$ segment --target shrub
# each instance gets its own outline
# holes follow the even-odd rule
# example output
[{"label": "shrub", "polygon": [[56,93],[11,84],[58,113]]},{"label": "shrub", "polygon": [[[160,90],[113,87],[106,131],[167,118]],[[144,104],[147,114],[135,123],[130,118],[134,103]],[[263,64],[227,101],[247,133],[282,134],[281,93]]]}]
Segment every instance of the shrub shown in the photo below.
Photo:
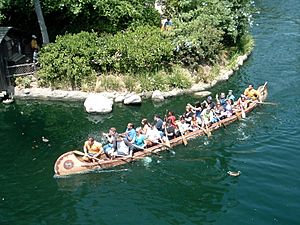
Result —
[{"label": "shrub", "polygon": [[[90,78],[91,77],[95,76],[96,72],[92,67],[90,63],[92,57],[95,52],[97,40],[97,35],[94,33],[81,32],[80,34],[74,35],[69,34],[64,36],[57,37],[56,43],[50,44],[44,47],[41,52],[39,61],[40,61],[41,68],[38,74],[44,85],[48,85],[55,88],[59,87],[63,88],[72,87],[73,90],[77,87],[81,89],[82,81]],[[64,85],[61,87],[62,82]]]},{"label": "shrub", "polygon": [[30,88],[32,80],[30,80],[32,79],[28,76],[24,77],[17,77],[15,80],[15,84],[20,87],[26,88]]}]

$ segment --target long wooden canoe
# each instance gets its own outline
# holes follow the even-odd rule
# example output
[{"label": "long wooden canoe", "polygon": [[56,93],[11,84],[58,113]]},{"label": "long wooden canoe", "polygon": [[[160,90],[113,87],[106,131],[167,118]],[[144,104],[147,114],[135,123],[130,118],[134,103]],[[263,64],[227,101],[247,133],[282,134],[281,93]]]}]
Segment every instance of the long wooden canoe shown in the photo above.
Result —
[{"label": "long wooden canoe", "polygon": [[[117,166],[141,159],[149,155],[168,149],[168,147],[161,144],[159,144],[154,146],[135,153],[133,157],[120,157],[113,159],[98,160],[97,162],[86,162],[81,159],[83,157],[78,154],[78,151],[70,151],[63,154],[56,160],[54,167],[55,176],[64,176],[74,174],[92,172],[90,171],[100,170]],[[206,135],[208,131],[200,130],[196,130],[196,131],[188,133],[184,135],[185,139],[188,140],[193,139],[200,136]],[[267,83],[266,83],[258,88],[258,90],[261,94],[261,101],[263,101],[267,98],[268,92],[267,87]],[[224,119],[220,121],[222,125],[227,125],[239,119],[241,117],[237,115],[233,115],[230,117]],[[172,147],[183,143],[184,139],[180,136],[170,141],[171,148]],[[252,102],[245,111],[247,115],[250,112],[260,104],[256,102]],[[214,131],[220,128],[220,123],[215,123],[208,128],[210,132]]]}]

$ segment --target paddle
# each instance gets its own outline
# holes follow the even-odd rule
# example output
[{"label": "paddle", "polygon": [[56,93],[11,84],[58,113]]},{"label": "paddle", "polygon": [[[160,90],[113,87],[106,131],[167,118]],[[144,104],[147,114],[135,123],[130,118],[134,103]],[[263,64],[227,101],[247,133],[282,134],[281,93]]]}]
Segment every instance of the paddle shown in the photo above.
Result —
[{"label": "paddle", "polygon": [[204,129],[207,136],[210,137],[212,135],[210,130],[208,128],[207,124],[205,124],[206,129],[205,127],[205,129],[203,128]]},{"label": "paddle", "polygon": [[221,122],[220,118],[216,115],[214,111],[213,112],[214,116],[217,118],[219,126],[220,126],[220,123],[225,129],[226,127],[226,125],[225,124]]},{"label": "paddle", "polygon": [[184,145],[186,146],[188,143],[183,133],[182,127],[180,126],[181,122],[179,121],[177,121],[177,124],[179,131],[180,134]]},{"label": "paddle", "polygon": [[256,102],[259,104],[273,105],[277,105],[277,103],[269,102]]},{"label": "paddle", "polygon": [[166,139],[162,138],[162,143],[161,144],[169,148],[171,148],[171,147],[168,137],[164,138]]},{"label": "paddle", "polygon": [[101,160],[95,157],[88,155],[84,155],[86,154],[82,152],[77,150],[75,150],[71,151],[75,154],[83,156],[87,156],[89,158],[94,159],[99,162],[100,160],[101,162]]},{"label": "paddle", "polygon": [[242,115],[241,111],[236,111],[235,115],[236,114],[238,120],[241,120],[242,119]]}]

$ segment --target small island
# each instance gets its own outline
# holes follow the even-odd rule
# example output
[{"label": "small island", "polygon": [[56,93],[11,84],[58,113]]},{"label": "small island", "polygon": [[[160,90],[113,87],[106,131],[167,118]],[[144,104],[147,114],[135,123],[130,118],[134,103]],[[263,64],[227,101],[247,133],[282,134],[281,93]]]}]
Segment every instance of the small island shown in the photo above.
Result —
[{"label": "small island", "polygon": [[[245,1],[241,3],[224,1],[153,1],[153,5],[144,0],[133,3],[129,1],[102,3],[94,0],[77,4],[72,2],[62,4],[58,1],[54,2],[45,2],[39,7],[47,23],[42,24],[43,20],[37,25],[36,17],[37,5],[28,6],[30,10],[28,19],[22,20],[21,5],[11,3],[0,7],[0,16],[3,25],[23,28],[27,24],[32,24],[33,29],[26,32],[37,35],[38,52],[33,59],[35,70],[33,75],[13,77],[9,78],[11,83],[15,86],[14,95],[21,98],[60,99],[78,100],[87,98],[90,93],[101,93],[106,97],[120,103],[135,94],[142,98],[152,98],[158,101],[168,97],[181,94],[206,90],[221,80],[227,80],[232,73],[246,60],[254,45],[253,39],[249,32],[255,7],[251,1]],[[49,32],[50,44],[46,40]],[[7,13],[12,13],[10,19]]]}]

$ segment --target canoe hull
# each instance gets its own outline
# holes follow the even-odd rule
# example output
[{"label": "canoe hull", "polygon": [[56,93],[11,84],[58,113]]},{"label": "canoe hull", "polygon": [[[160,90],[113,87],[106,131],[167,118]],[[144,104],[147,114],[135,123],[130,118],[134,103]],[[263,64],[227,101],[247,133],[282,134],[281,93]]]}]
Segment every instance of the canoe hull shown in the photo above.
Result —
[{"label": "canoe hull", "polygon": [[[168,149],[169,148],[165,146],[160,144],[135,153],[133,157],[122,157],[111,160],[110,159],[104,160],[100,160],[97,162],[86,162],[81,160],[81,156],[77,155],[76,152],[70,151],[63,154],[56,160],[54,167],[54,171],[56,176],[64,176],[73,174],[86,173],[92,171],[105,169],[110,168],[131,162],[137,160],[141,159],[149,155]],[[197,130],[184,135],[186,140],[194,139],[194,138],[205,135],[205,132],[202,130]],[[261,94],[261,101],[263,101],[267,98],[268,92],[267,88],[266,83],[258,88]],[[237,115],[234,115],[221,121],[222,124],[227,125],[239,119]],[[178,137],[171,140],[170,143],[171,147],[178,145],[183,143],[183,137]],[[247,114],[257,107],[260,104],[254,102],[245,110],[246,114]],[[220,123],[214,123],[209,129],[211,132],[220,128]]]}]

